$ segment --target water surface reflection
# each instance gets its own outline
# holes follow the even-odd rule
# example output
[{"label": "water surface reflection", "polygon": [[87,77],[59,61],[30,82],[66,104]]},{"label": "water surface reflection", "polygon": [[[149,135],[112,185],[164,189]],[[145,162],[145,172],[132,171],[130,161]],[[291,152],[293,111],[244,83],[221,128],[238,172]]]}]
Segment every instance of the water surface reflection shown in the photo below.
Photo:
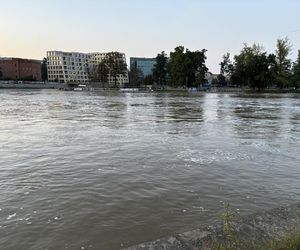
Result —
[{"label": "water surface reflection", "polygon": [[295,94],[270,95],[224,94],[130,93],[125,94],[116,92],[104,93],[83,92],[33,91],[1,90],[0,95],[0,219],[0,249],[81,249],[115,249],[190,229],[219,220],[223,210],[223,203],[228,202],[243,214],[298,201],[300,196],[298,181],[300,177],[300,155],[300,96]]}]

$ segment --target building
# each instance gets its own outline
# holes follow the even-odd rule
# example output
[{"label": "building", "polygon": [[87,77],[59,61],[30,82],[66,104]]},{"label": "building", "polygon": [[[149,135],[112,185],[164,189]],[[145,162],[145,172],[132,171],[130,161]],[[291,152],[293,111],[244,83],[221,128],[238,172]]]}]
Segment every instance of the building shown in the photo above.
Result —
[{"label": "building", "polygon": [[16,58],[9,58],[3,57],[1,58],[0,59],[0,79],[7,80],[19,80],[40,81],[42,80],[41,71],[41,61],[37,60],[28,59]]},{"label": "building", "polygon": [[88,65],[90,60],[90,56],[89,54],[74,52],[51,51],[47,51],[47,58],[48,80],[51,81],[64,83],[71,82],[88,82],[89,78],[88,75]]},{"label": "building", "polygon": [[206,72],[205,75],[205,80],[206,80],[208,85],[212,85],[214,81],[218,81],[218,76],[219,76],[218,74],[214,74],[210,72]]},{"label": "building", "polygon": [[[99,52],[91,53],[68,52],[58,51],[48,51],[47,54],[48,80],[51,81],[55,81],[63,83],[78,82],[83,83],[91,81],[89,73],[92,67],[98,64],[106,57],[107,53],[97,53]],[[128,72],[126,71],[123,75],[117,76],[117,82],[121,85],[128,82]],[[115,79],[112,76],[108,75],[108,83],[113,84]],[[122,58],[126,63],[126,57],[124,53],[121,52]]]},{"label": "building", "polygon": [[138,69],[142,72],[144,77],[151,75],[155,64],[156,64],[156,58],[143,58],[131,57],[130,60],[130,69]]}]

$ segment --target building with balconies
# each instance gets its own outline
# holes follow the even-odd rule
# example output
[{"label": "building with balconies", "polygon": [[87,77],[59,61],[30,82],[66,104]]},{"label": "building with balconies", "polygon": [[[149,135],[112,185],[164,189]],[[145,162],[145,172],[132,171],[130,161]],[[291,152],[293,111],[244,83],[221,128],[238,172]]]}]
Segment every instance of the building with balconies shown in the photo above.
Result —
[{"label": "building with balconies", "polygon": [[[90,72],[91,69],[102,61],[106,57],[107,53],[101,53],[97,52],[93,53],[66,52],[61,51],[48,51],[47,54],[48,80],[53,81],[65,83],[85,83],[91,81]],[[127,70],[124,74],[117,76],[117,84],[121,85],[128,82],[128,73]],[[110,85],[116,83],[114,77],[109,74],[107,78]],[[126,57],[124,53],[121,53],[122,59],[126,64]]]}]

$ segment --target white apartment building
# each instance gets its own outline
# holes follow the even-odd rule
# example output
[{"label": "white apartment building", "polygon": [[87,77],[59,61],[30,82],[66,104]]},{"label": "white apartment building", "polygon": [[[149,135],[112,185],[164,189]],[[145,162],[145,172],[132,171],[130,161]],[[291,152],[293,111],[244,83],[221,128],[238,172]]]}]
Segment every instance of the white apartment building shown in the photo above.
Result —
[{"label": "white apartment building", "polygon": [[[85,83],[90,81],[89,76],[89,70],[94,66],[101,62],[105,57],[107,53],[84,53],[74,52],[52,51],[47,51],[48,73],[48,81],[56,81],[64,83],[77,82]],[[121,85],[129,82],[128,75],[128,71],[123,75],[117,76],[117,83]],[[108,78],[108,84],[114,84],[114,78],[109,75]],[[126,62],[126,57],[124,53],[122,53],[123,60]]]}]

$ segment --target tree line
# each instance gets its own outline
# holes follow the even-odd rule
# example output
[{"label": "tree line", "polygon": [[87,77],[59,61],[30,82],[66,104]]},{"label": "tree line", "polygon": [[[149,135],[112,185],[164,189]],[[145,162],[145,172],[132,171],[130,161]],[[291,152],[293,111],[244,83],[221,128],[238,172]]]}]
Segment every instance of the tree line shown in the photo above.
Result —
[{"label": "tree line", "polygon": [[[281,88],[300,88],[300,49],[298,52],[298,59],[293,63],[289,58],[292,48],[292,46],[288,38],[282,38],[277,40],[276,49],[275,53],[267,53],[262,45],[256,43],[251,46],[245,44],[240,53],[234,56],[232,61],[230,58],[230,54],[226,53],[223,57],[220,63],[220,72],[217,78],[212,82],[217,86],[226,86],[247,87],[260,90],[271,87]],[[206,49],[199,51],[191,51],[181,46],[177,46],[169,56],[163,51],[157,55],[155,64],[153,70],[153,74],[144,78],[142,72],[136,68],[131,69],[129,74],[131,83],[136,86],[143,84],[154,84],[162,86],[183,87],[198,87],[208,82],[205,76],[208,70],[205,64],[206,58]]]},{"label": "tree line", "polygon": [[276,49],[275,53],[268,54],[262,45],[256,44],[249,46],[245,43],[243,48],[239,54],[234,56],[233,63],[230,59],[230,54],[228,53],[223,56],[223,60],[220,64],[220,74],[218,79],[220,85],[232,85],[251,88],[261,90],[269,87],[284,88],[300,88],[300,49],[298,52],[298,58],[293,64],[289,56],[291,52],[292,46],[288,38],[277,39]]},{"label": "tree line", "polygon": [[204,49],[200,51],[191,51],[188,49],[186,49],[182,46],[178,46],[170,53],[169,58],[164,51],[158,54],[156,58],[156,62],[153,69],[152,75],[146,76],[144,79],[142,73],[139,69],[135,67],[130,70],[129,76],[131,84],[137,86],[143,84],[147,85],[154,84],[161,86],[170,86],[179,88],[188,87],[196,87],[201,85],[205,83],[205,75],[208,70],[205,64],[206,58],[205,54],[207,50]]}]

